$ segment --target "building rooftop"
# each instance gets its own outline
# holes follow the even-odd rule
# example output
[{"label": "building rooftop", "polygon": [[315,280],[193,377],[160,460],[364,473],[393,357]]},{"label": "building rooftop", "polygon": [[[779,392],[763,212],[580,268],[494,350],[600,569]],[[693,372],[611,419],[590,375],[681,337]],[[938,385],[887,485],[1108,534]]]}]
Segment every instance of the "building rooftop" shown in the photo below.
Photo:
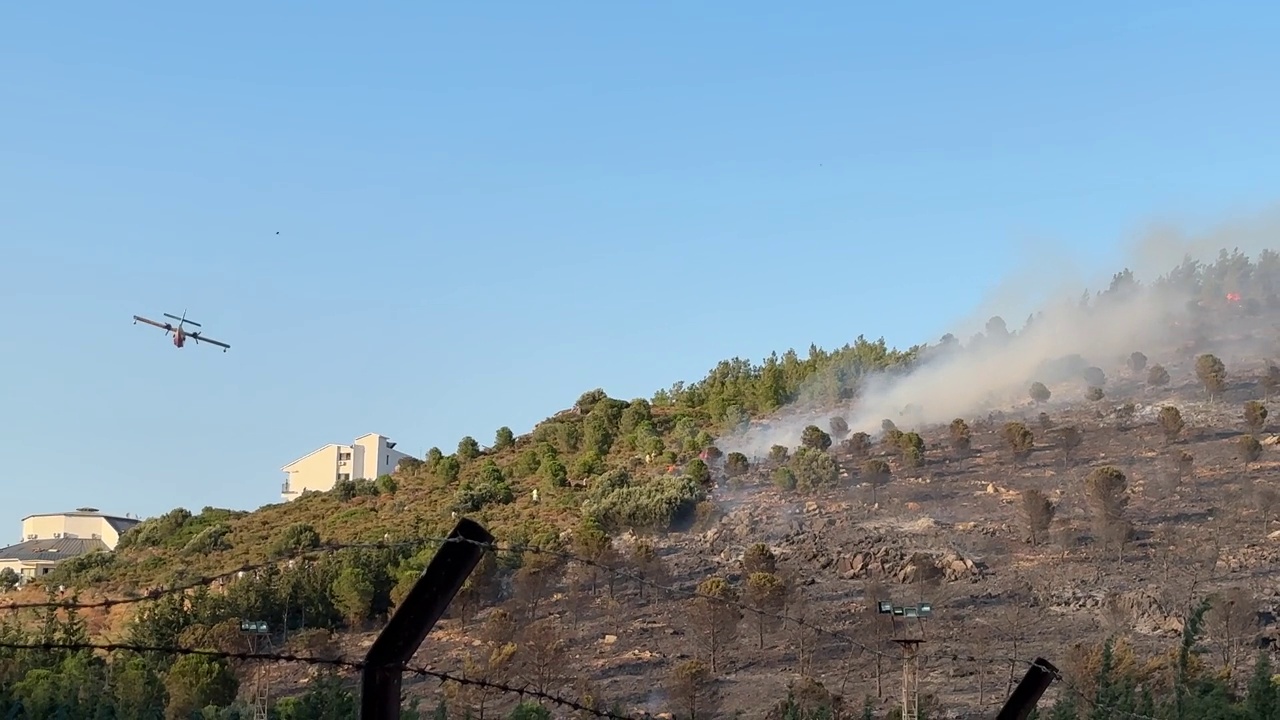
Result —
[{"label": "building rooftop", "polygon": [[69,512],[47,513],[39,513],[26,516],[23,521],[33,518],[42,517],[95,517],[102,518],[118,533],[122,534],[130,528],[140,523],[139,519],[116,516],[102,513],[96,508],[83,507]]},{"label": "building rooftop", "polygon": [[108,547],[101,539],[61,538],[44,540],[31,540],[0,549],[0,560],[27,562],[55,562],[82,555],[98,550],[107,551]]}]

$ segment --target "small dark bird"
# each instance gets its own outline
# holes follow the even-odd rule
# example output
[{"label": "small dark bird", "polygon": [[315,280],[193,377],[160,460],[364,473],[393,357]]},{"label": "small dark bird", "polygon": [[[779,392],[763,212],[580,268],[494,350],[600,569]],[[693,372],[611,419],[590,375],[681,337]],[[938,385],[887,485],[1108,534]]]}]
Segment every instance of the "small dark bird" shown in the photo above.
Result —
[{"label": "small dark bird", "polygon": [[277,230],[275,234],[279,235],[281,233],[278,231]]}]

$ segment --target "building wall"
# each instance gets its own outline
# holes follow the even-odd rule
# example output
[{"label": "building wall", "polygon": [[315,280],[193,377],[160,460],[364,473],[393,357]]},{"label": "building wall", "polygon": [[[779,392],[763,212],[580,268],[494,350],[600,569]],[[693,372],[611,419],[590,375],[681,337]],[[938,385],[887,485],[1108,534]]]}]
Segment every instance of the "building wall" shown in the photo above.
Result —
[{"label": "building wall", "polygon": [[394,472],[400,460],[410,456],[404,453],[387,447],[388,438],[375,434],[369,434],[355,440],[355,445],[360,451],[360,479],[376,479],[383,475],[388,475]]},{"label": "building wall", "polygon": [[57,537],[90,539],[99,537],[112,551],[119,542],[119,533],[102,516],[68,514],[70,515],[48,515],[34,516],[24,519],[22,525],[22,540],[35,539],[53,539]]},{"label": "building wall", "polygon": [[296,499],[306,490],[324,492],[332,489],[338,480],[374,479],[393,472],[401,459],[412,456],[387,447],[387,437],[372,433],[356,439],[352,445],[328,445],[283,468],[287,476],[282,496],[285,501]]},{"label": "building wall", "polygon": [[285,468],[287,475],[286,486],[289,491],[283,495],[286,500],[293,499],[301,495],[303,491],[327,491],[333,488],[338,478],[340,470],[345,473],[351,464],[339,467],[340,453],[351,453],[348,446],[328,445],[304,457]]},{"label": "building wall", "polygon": [[26,562],[15,560],[0,560],[0,570],[7,568],[12,570],[21,578],[24,583],[28,580],[47,574],[57,566],[53,563],[42,562],[36,563]]}]

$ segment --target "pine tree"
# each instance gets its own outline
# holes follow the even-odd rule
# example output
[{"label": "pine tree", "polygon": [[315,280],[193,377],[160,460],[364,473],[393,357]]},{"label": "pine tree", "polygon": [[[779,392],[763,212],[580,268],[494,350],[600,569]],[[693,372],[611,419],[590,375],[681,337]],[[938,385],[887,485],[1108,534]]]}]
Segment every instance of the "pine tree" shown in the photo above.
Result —
[{"label": "pine tree", "polygon": [[1280,703],[1277,696],[1277,690],[1273,680],[1273,668],[1266,652],[1262,651],[1258,654],[1254,668],[1254,672],[1249,684],[1247,698],[1245,704],[1245,713],[1249,720],[1275,720],[1280,717]]}]

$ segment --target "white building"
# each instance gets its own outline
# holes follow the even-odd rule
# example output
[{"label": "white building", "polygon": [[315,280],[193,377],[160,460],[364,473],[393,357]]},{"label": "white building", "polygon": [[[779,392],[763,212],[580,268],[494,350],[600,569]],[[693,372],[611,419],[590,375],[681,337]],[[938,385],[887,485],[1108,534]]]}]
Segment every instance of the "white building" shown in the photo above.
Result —
[{"label": "white building", "polygon": [[101,514],[96,508],[79,508],[75,512],[32,515],[22,519],[22,542],[0,549],[0,569],[9,568],[16,572],[24,581],[48,573],[61,561],[91,552],[114,550],[122,534],[140,522],[136,519]]},{"label": "white building", "polygon": [[329,491],[338,481],[366,479],[370,480],[393,473],[400,461],[411,456],[395,450],[396,443],[379,434],[370,433],[356,439],[351,445],[328,444],[296,460],[281,469],[287,475],[282,488],[283,499],[287,501],[295,499],[305,491]]}]

